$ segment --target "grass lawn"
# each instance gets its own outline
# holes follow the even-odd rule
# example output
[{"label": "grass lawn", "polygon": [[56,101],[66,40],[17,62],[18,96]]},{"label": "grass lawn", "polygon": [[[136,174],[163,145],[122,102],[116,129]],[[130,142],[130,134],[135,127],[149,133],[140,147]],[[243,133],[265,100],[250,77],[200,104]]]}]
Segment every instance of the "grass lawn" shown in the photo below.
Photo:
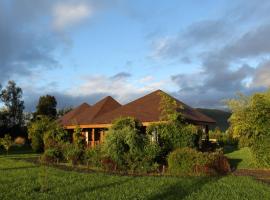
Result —
[{"label": "grass lawn", "polygon": [[260,167],[255,163],[255,162],[252,156],[252,154],[249,148],[247,147],[239,149],[238,149],[235,147],[225,147],[224,150],[225,155],[228,157],[231,165],[232,166],[238,169],[256,169]]},{"label": "grass lawn", "polygon": [[8,156],[0,155],[0,199],[67,199],[151,199],[188,199],[270,199],[270,186],[266,184],[256,181],[248,177],[237,177],[232,175],[223,177],[136,177],[109,175],[100,173],[91,173],[87,174],[83,173],[65,171],[58,169],[47,167],[47,181],[48,191],[43,193],[39,191],[40,186],[40,182],[46,180],[41,178],[44,173],[42,173],[44,168],[18,159],[33,156],[37,156],[33,154],[17,154]]}]

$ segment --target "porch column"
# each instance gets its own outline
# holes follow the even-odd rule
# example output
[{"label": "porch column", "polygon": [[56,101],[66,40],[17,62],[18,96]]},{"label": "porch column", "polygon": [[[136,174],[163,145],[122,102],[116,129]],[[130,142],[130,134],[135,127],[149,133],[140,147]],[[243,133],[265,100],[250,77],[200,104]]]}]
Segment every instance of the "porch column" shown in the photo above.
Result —
[{"label": "porch column", "polygon": [[89,132],[88,129],[85,133],[85,137],[87,146],[88,146],[89,140]]},{"label": "porch column", "polygon": [[94,147],[95,145],[95,130],[96,129],[92,128],[92,142],[91,146]]}]

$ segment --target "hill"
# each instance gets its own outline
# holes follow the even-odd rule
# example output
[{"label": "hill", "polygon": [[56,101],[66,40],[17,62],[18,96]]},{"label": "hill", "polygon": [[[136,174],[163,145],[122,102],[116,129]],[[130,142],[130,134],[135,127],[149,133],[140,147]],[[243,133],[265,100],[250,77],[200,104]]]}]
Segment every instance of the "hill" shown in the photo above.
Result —
[{"label": "hill", "polygon": [[210,127],[211,130],[216,129],[214,128],[219,127],[222,131],[226,131],[229,126],[228,120],[231,115],[231,113],[226,111],[214,109],[198,108],[197,109],[197,110],[210,117],[216,120],[216,125]]}]

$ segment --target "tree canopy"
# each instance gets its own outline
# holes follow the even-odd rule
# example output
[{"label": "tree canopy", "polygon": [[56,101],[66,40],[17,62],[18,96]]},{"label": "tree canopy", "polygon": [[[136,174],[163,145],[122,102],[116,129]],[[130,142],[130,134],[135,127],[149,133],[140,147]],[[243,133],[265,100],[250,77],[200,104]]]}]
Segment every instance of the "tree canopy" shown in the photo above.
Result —
[{"label": "tree canopy", "polygon": [[36,107],[36,111],[35,115],[38,116],[38,115],[47,116],[51,118],[55,118],[57,114],[56,105],[57,107],[57,102],[54,96],[48,95],[44,96],[41,96],[39,99],[39,101]]},{"label": "tree canopy", "polygon": [[21,126],[23,123],[23,118],[24,102],[22,99],[22,95],[23,93],[21,88],[16,86],[16,83],[13,81],[9,81],[6,87],[7,88],[2,89],[0,93],[0,98],[3,103],[4,103],[5,107],[6,108],[2,109],[1,116],[2,114],[1,118],[6,120],[8,127]]}]

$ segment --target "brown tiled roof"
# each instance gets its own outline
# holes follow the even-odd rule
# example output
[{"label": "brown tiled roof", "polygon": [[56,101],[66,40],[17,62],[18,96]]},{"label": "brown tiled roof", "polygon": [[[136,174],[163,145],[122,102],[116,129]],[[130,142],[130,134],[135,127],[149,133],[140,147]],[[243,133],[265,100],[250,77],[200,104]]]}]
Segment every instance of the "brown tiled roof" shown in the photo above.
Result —
[{"label": "brown tiled roof", "polygon": [[[68,113],[62,118],[68,118],[67,123],[64,123],[64,125],[74,125],[78,124],[80,125],[103,124],[109,124],[117,118],[130,116],[135,118],[143,122],[155,122],[159,121],[160,117],[160,105],[161,97],[160,93],[164,93],[163,91],[159,90],[151,93],[127,104],[122,106],[115,100],[109,96],[103,99],[92,106],[85,106],[84,109],[80,106],[71,112],[77,113],[73,115]],[[203,114],[180,101],[175,99],[178,105],[181,105],[183,108],[182,112],[185,119],[194,123],[215,123],[215,121],[209,117]],[[68,117],[65,116],[68,115]]]},{"label": "brown tiled roof", "polygon": [[122,106],[122,105],[110,96],[108,96],[106,97],[95,104],[89,109],[85,112],[81,113],[81,114],[78,121],[80,123],[78,124],[84,125],[91,124],[94,120],[96,117],[104,115],[104,114],[112,111]]},{"label": "brown tiled roof", "polygon": [[88,105],[90,104],[84,103],[82,104],[77,107],[73,109],[69,112],[67,113],[58,120],[60,123],[61,124],[65,126],[65,125],[69,125],[73,123],[76,119],[78,115],[80,115],[92,106]]},{"label": "brown tiled roof", "polygon": [[[129,103],[103,115],[101,115],[96,118],[91,122],[94,124],[103,124],[110,123],[115,119],[120,117],[124,117],[131,116],[141,121],[142,122],[155,122],[159,121],[160,115],[160,105],[161,97],[160,93],[164,93],[163,91],[159,90],[156,91],[140,98],[134,101]],[[175,99],[178,105],[182,105],[183,109],[183,115],[186,120],[194,122],[211,123],[215,123],[215,121],[209,117],[205,115],[185,104],[176,99]]]}]

